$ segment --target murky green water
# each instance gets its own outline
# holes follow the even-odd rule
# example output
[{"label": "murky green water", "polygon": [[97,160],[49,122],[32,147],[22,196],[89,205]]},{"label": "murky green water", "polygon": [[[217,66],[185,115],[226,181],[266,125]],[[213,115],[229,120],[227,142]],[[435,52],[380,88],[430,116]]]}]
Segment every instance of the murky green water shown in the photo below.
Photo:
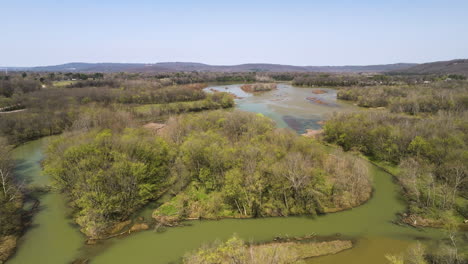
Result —
[{"label": "murky green water", "polygon": [[[309,263],[327,264],[332,263],[367,263],[371,264],[386,263],[384,255],[388,253],[397,253],[405,249],[407,245],[417,238],[433,238],[439,236],[439,232],[428,229],[421,231],[411,228],[398,226],[391,223],[398,211],[404,210],[404,204],[399,200],[397,187],[393,182],[391,176],[373,166],[374,184],[375,191],[372,199],[362,206],[347,211],[311,218],[303,217],[249,219],[242,220],[230,219],[215,221],[189,221],[185,227],[168,228],[165,232],[144,231],[130,236],[111,239],[99,245],[84,246],[84,239],[66,215],[66,208],[62,196],[54,193],[47,194],[41,197],[41,209],[34,219],[34,225],[23,237],[17,255],[7,263],[29,263],[60,264],[67,263],[79,257],[90,258],[92,263],[103,264],[136,263],[177,263],[185,253],[218,239],[224,240],[235,234],[249,241],[261,242],[271,240],[277,236],[301,236],[313,234],[320,236],[338,235],[344,238],[350,238],[356,241],[356,247],[336,255],[310,259]],[[278,90],[237,100],[238,108],[249,111],[259,112],[271,117],[278,122],[280,126],[287,126],[292,121],[283,116],[290,116],[299,122],[292,122],[298,131],[318,126],[317,121],[334,111],[352,111],[354,107],[337,102],[334,98],[334,91],[331,90],[320,99],[331,103],[326,105],[312,103],[304,99],[309,96],[318,96],[311,93],[312,89],[298,88],[281,85]],[[49,184],[49,178],[41,173],[39,162],[43,157],[42,147],[48,139],[43,139],[29,143],[17,148],[14,153],[18,163],[16,174],[36,184]],[[226,90],[223,86],[215,88]]]},{"label": "murky green water", "polygon": [[[67,209],[63,197],[59,194],[51,192],[40,196],[40,205],[39,210],[34,217],[32,225],[21,239],[16,255],[7,263],[16,264],[43,263],[68,263],[79,254],[79,250],[84,242],[84,238],[66,215]],[[43,158],[43,147],[46,145],[47,139],[42,139],[27,143],[15,149],[13,154],[17,164],[15,171],[16,175],[30,184],[42,186],[50,184],[50,180],[48,176],[43,174],[41,169],[40,162]]]},{"label": "murky green water", "polygon": [[[346,211],[318,217],[314,219],[305,217],[271,218],[235,220],[234,219],[215,221],[192,221],[187,223],[191,226],[170,228],[165,233],[158,233],[151,231],[139,233],[132,236],[111,241],[104,250],[97,255],[92,263],[129,263],[133,261],[137,263],[165,263],[176,262],[185,252],[193,250],[203,244],[219,239],[224,240],[235,234],[249,241],[266,241],[271,240],[276,236],[302,236],[312,234],[327,236],[338,234],[343,237],[358,238],[364,238],[359,244],[371,240],[375,242],[386,242],[385,246],[381,245],[386,253],[391,253],[397,249],[402,249],[416,237],[431,238],[438,235],[437,231],[426,230],[422,232],[412,228],[398,226],[391,223],[395,218],[395,213],[405,208],[396,195],[397,191],[390,176],[376,168],[373,168],[374,172],[375,195],[369,202],[359,207]],[[375,259],[370,257],[377,252],[369,251],[369,262],[327,262],[327,259],[312,259],[310,263],[385,263],[384,254],[377,254]],[[352,261],[352,256],[357,257],[356,261],[364,259],[362,246],[360,250],[350,250],[346,259]]]},{"label": "murky green water", "polygon": [[375,263],[378,264],[383,263],[390,264],[385,259],[385,255],[392,254],[397,255],[406,250],[408,246],[410,246],[413,241],[410,239],[396,239],[383,236],[376,237],[362,237],[356,242],[351,250],[347,250],[338,254],[332,255],[309,259],[306,263],[311,264],[336,264],[340,263],[351,264]]}]

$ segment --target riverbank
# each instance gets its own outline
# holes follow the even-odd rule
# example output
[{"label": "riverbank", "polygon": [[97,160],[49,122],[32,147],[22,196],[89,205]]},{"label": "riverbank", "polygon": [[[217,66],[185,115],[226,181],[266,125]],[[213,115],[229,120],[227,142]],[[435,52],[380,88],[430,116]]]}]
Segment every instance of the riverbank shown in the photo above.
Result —
[{"label": "riverbank", "polygon": [[0,264],[4,263],[15,251],[17,244],[18,237],[14,235],[7,235],[9,236],[0,237]]},{"label": "riverbank", "polygon": [[[362,154],[361,156],[375,166],[379,168],[387,173],[392,176],[393,180],[402,187],[399,192],[405,201],[406,207],[405,211],[397,214],[398,219],[394,221],[396,224],[403,225],[407,225],[418,229],[423,228],[444,228],[445,225],[447,225],[447,219],[435,218],[429,218],[423,215],[412,213],[410,209],[410,202],[407,196],[405,191],[399,182],[398,174],[401,173],[401,169],[397,166],[388,162],[382,161],[377,161],[370,158]],[[457,222],[461,229],[466,222],[461,219]]]}]

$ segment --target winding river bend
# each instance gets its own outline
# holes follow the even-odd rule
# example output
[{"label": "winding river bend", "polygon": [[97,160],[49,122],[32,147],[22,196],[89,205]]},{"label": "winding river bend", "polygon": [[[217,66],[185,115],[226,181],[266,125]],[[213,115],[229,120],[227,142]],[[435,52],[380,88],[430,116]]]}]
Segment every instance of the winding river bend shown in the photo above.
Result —
[{"label": "winding river bend", "polygon": [[[440,235],[438,231],[427,229],[422,231],[392,224],[397,212],[404,210],[405,206],[398,196],[398,187],[394,184],[391,176],[376,167],[372,167],[374,179],[374,195],[367,203],[354,209],[313,218],[303,217],[272,218],[210,221],[189,221],[184,227],[169,228],[164,232],[145,231],[126,237],[120,237],[108,240],[100,245],[84,246],[85,238],[79,233],[78,229],[67,216],[67,209],[63,198],[60,194],[49,193],[40,197],[41,204],[39,212],[35,215],[33,225],[22,238],[16,255],[8,263],[20,264],[27,263],[61,264],[70,262],[79,257],[90,258],[92,263],[112,264],[125,263],[175,263],[188,251],[194,250],[203,244],[219,239],[224,240],[235,234],[248,241],[260,242],[272,240],[275,236],[301,236],[313,234],[320,236],[338,236],[344,238],[350,238],[356,241],[353,249],[335,255],[310,259],[308,263],[367,263],[371,264],[386,263],[384,254],[401,252],[415,239],[431,239]],[[297,88],[281,84],[278,90],[237,100],[237,107],[244,110],[261,113],[274,119],[281,127],[289,126],[302,133],[306,128],[319,128],[317,122],[334,111],[353,111],[357,108],[336,101],[334,91],[325,89],[328,93],[321,95],[320,100],[324,102],[319,104],[311,102],[305,97],[314,96],[310,88]],[[15,149],[14,154],[17,164],[15,172],[18,176],[35,185],[47,185],[51,180],[41,172],[40,161],[44,157],[43,148],[49,139],[45,138],[37,141],[30,142]],[[234,93],[240,90],[238,85],[209,87],[209,89],[228,91]]]}]

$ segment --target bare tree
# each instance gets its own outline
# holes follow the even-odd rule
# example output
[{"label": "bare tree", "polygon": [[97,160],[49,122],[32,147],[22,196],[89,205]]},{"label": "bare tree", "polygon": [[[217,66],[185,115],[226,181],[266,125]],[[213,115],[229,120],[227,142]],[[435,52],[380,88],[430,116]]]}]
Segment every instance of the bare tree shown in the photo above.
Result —
[{"label": "bare tree", "polygon": [[288,153],[284,160],[284,170],[282,170],[282,176],[286,178],[289,182],[291,186],[294,190],[297,195],[303,187],[304,188],[307,185],[311,178],[311,174],[310,172],[311,168],[311,164],[310,160],[305,158],[303,154],[297,153]]},{"label": "bare tree", "polygon": [[6,201],[11,201],[17,197],[18,192],[18,188],[14,185],[12,175],[11,147],[7,145],[6,139],[0,137],[0,177],[3,196]]}]

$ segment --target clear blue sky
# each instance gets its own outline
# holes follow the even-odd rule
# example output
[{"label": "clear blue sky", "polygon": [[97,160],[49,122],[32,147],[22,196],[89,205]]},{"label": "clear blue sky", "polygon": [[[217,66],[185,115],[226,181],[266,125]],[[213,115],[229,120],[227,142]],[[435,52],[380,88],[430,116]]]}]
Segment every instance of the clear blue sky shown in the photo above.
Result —
[{"label": "clear blue sky", "polygon": [[324,0],[320,1],[308,0],[269,1],[257,0],[208,1],[169,0],[163,1],[135,0],[131,1],[115,0],[84,0],[78,1],[60,0],[0,0],[1,35],[0,40],[0,65],[15,66],[49,65],[70,62],[138,62],[149,63],[165,61],[189,61],[213,64],[236,64],[254,62],[276,63],[300,65],[349,65],[380,64],[400,62],[424,62],[468,57],[468,0],[353,0]]}]

